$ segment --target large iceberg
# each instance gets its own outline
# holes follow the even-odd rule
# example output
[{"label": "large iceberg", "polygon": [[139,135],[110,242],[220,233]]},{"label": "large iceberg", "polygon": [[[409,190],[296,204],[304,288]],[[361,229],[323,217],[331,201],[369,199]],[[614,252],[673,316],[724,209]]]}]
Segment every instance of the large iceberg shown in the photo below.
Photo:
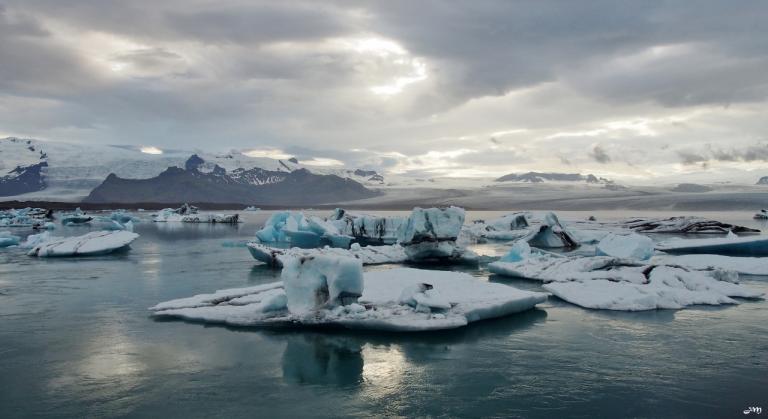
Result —
[{"label": "large iceberg", "polygon": [[337,257],[321,255],[312,257],[291,258],[285,261],[281,276],[287,298],[287,309],[294,314],[302,315],[322,309],[330,309],[356,303],[363,290],[363,278],[362,263],[357,259],[346,257]]},{"label": "large iceberg", "polygon": [[[359,296],[359,261],[349,260],[339,264],[343,274],[333,271],[334,262],[324,259],[303,261],[313,265],[297,269],[297,262],[290,262],[289,272],[285,278],[295,283],[280,282],[252,287],[221,291],[162,303],[151,308],[155,315],[239,326],[332,326],[348,328],[412,332],[458,328],[478,320],[504,316],[527,310],[546,300],[546,294],[521,290],[501,284],[482,281],[463,273],[402,268],[369,272],[363,275],[362,292]],[[334,288],[326,281],[324,286],[321,273],[327,270],[341,288]],[[298,302],[296,307],[290,303],[295,297]],[[297,291],[298,297],[291,296]]]},{"label": "large iceberg", "polygon": [[19,245],[20,241],[20,236],[11,235],[9,231],[0,231],[0,248],[12,246]]},{"label": "large iceberg", "polygon": [[652,240],[648,237],[634,233],[626,234],[617,234],[609,233],[599,241],[596,247],[596,254],[599,256],[609,256],[641,260],[646,260],[652,257],[654,253],[654,245]]},{"label": "large iceberg", "polygon": [[457,244],[456,241],[461,231],[465,216],[464,208],[452,207],[445,208],[414,208],[411,214],[398,230],[398,241],[403,247],[410,261],[416,262],[431,261],[447,261],[476,262],[478,257],[472,252]]},{"label": "large iceberg", "polygon": [[152,216],[154,222],[163,222],[167,223],[171,222],[190,223],[208,223],[235,224],[240,223],[239,214],[227,214],[205,213],[199,213],[196,207],[185,205],[177,209],[167,208],[161,210]]},{"label": "large iceberg", "polygon": [[139,236],[138,234],[126,231],[95,231],[81,236],[69,237],[41,237],[45,239],[37,243],[29,250],[28,255],[40,257],[83,256],[100,255],[107,254],[125,248]]},{"label": "large iceberg", "polygon": [[673,239],[659,243],[656,248],[661,251],[672,254],[713,254],[737,256],[768,256],[768,236],[759,236],[739,237],[731,233],[727,237],[723,238],[693,239]]},{"label": "large iceberg", "polygon": [[681,217],[659,218],[635,218],[626,220],[619,224],[637,232],[650,233],[700,234],[725,234],[729,232],[738,233],[759,233],[760,230],[729,224],[694,216],[679,216]]},{"label": "large iceberg", "polygon": [[270,266],[275,267],[282,268],[285,260],[290,258],[320,256],[321,255],[331,255],[339,257],[352,257],[359,260],[365,265],[369,265],[393,263],[401,263],[407,261],[407,256],[403,247],[399,245],[369,246],[363,247],[356,243],[352,244],[349,249],[336,248],[330,247],[306,249],[296,247],[288,249],[274,248],[258,242],[248,242],[246,245],[249,251],[254,258]]},{"label": "large iceberg", "polygon": [[327,221],[333,224],[341,235],[354,237],[356,241],[362,244],[394,244],[397,240],[397,234],[399,229],[406,221],[406,217],[394,216],[378,216],[374,215],[353,213],[337,207]]}]

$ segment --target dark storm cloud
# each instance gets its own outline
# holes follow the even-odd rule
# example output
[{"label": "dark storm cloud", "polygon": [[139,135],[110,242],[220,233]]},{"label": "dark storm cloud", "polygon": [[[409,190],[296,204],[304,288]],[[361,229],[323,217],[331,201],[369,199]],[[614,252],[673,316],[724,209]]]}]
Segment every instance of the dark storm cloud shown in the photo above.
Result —
[{"label": "dark storm cloud", "polygon": [[608,154],[604,149],[604,148],[599,145],[595,145],[592,150],[589,154],[591,158],[595,160],[596,162],[604,164],[610,162],[612,158]]},{"label": "dark storm cloud", "polygon": [[[552,131],[541,135],[573,131],[573,124],[592,132],[608,121],[709,106],[748,106],[768,99],[768,6],[762,1],[639,2],[598,0],[586,2],[559,1],[453,0],[234,2],[122,0],[5,0],[0,13],[0,133],[35,132],[51,135],[79,126],[91,133],[91,138],[112,143],[154,143],[167,146],[247,148],[256,142],[295,154],[301,158],[333,158],[354,166],[393,168],[404,161],[392,151],[420,156],[429,152],[470,148],[472,152],[450,159],[471,169],[521,156],[485,148],[517,145],[515,137],[486,137],[507,125],[531,130],[525,156],[552,156],[550,148],[536,145],[537,128]],[[715,135],[686,137],[675,136],[677,150],[650,149],[648,158],[689,164],[710,161],[768,161],[768,153],[763,145],[701,147]],[[556,137],[561,165],[625,161],[611,142],[612,156],[594,143],[613,141],[607,138]],[[450,121],[438,118],[507,93],[540,89],[539,96],[526,104],[538,114],[552,115],[537,125],[536,114],[516,118],[513,100]],[[424,66],[424,77],[392,97],[375,96],[370,88],[413,79],[414,59]],[[397,52],[361,53],[343,42],[370,38],[395,44]],[[483,144],[428,140],[459,135],[465,123]],[[694,126],[727,139],[719,129],[691,122],[680,128],[680,136]],[[743,139],[765,129],[753,122]],[[78,140],[77,133],[61,140]],[[734,131],[743,121],[733,120]],[[357,147],[374,151],[353,152]]]},{"label": "dark storm cloud", "polygon": [[688,150],[681,150],[677,152],[683,164],[693,164],[702,163],[710,161],[731,162],[735,162],[740,161],[745,162],[768,161],[768,144],[764,143],[749,145],[742,148],[717,148],[709,145],[699,152]]}]

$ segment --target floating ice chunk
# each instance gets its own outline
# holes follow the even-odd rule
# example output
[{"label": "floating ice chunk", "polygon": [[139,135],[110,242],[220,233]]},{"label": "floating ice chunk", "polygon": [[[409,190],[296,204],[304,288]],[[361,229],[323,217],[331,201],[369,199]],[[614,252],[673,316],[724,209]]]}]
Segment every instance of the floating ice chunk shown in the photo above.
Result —
[{"label": "floating ice chunk", "polygon": [[646,260],[653,256],[654,250],[654,245],[652,240],[648,237],[633,233],[622,235],[610,233],[601,240],[596,247],[596,255],[601,256],[609,256],[641,260]]},{"label": "floating ice chunk", "polygon": [[126,247],[140,235],[125,231],[96,231],[81,236],[57,238],[50,238],[36,244],[28,253],[28,255],[42,257],[75,256],[100,255],[107,254]]},{"label": "floating ice chunk", "polygon": [[335,257],[322,255],[314,257],[291,258],[284,261],[284,266],[281,276],[288,300],[288,309],[294,314],[300,314],[314,311],[318,309],[344,305],[355,302],[362,293],[363,283],[362,264],[358,259],[347,257]]},{"label": "floating ice chunk", "polygon": [[621,224],[637,232],[650,233],[670,233],[693,234],[724,234],[730,231],[737,233],[757,233],[761,231],[759,230],[720,222],[699,217],[687,216],[681,217],[674,217],[662,219],[656,218],[636,218],[623,221]]},{"label": "floating ice chunk", "polygon": [[9,231],[0,231],[0,248],[12,246],[19,245],[20,241],[20,236],[11,235]]},{"label": "floating ice chunk", "polygon": [[527,259],[531,256],[531,247],[525,240],[520,240],[515,242],[507,254],[500,258],[500,262],[520,262]]},{"label": "floating ice chunk", "polygon": [[24,242],[20,244],[20,247],[27,249],[30,249],[46,241],[51,239],[51,234],[47,231],[42,233],[29,235]]},{"label": "floating ice chunk", "polygon": [[365,214],[360,214],[349,212],[340,208],[335,209],[328,222],[334,225],[340,235],[352,237],[359,242],[366,244],[392,244],[396,242],[398,229],[405,223],[406,218],[398,216],[380,216]]},{"label": "floating ice chunk", "polygon": [[401,263],[407,261],[407,256],[402,246],[398,245],[372,246],[367,246],[363,247],[356,243],[351,245],[350,249],[326,247],[321,249],[305,249],[297,248],[283,249],[271,247],[255,242],[249,242],[246,245],[252,256],[257,260],[271,266],[281,268],[286,258],[301,257],[307,257],[325,255],[344,257],[353,257],[360,260],[365,265],[369,265],[393,263]]},{"label": "floating ice chunk", "polygon": [[601,230],[571,229],[570,231],[573,236],[577,241],[578,243],[585,244],[595,244],[599,242],[608,235],[612,232],[605,230]]},{"label": "floating ice chunk", "polygon": [[659,265],[646,274],[648,279],[645,283],[637,283],[599,279],[564,282],[554,282],[543,285],[544,288],[560,298],[572,303],[586,308],[634,311],[660,309],[677,309],[696,304],[718,305],[723,304],[738,304],[732,297],[751,298],[760,298],[763,294],[731,282],[719,280],[704,272],[696,271],[689,271],[679,268]]},{"label": "floating ice chunk", "polygon": [[514,213],[505,215],[497,219],[491,220],[486,224],[492,229],[498,231],[504,231],[524,229],[528,228],[529,226],[528,218],[531,214],[523,212],[524,213]]},{"label": "floating ice chunk", "polygon": [[110,219],[115,221],[120,224],[123,225],[129,222],[135,223],[140,221],[140,219],[131,215],[123,210],[118,210],[111,213],[109,217]]},{"label": "floating ice chunk", "polygon": [[607,256],[585,257],[566,257],[548,253],[532,254],[527,258],[517,262],[499,261],[488,264],[489,271],[497,275],[538,280],[546,282],[559,281],[567,281],[586,278],[600,278],[633,282],[643,282],[644,278],[641,269],[617,269],[624,267],[642,267],[641,263],[631,260]]},{"label": "floating ice chunk", "polygon": [[465,217],[465,212],[463,208],[453,207],[445,208],[433,208],[423,209],[418,207],[414,208],[407,220],[398,231],[398,241],[405,245],[423,242],[434,242],[448,240],[455,241],[460,233]]},{"label": "floating ice chunk", "polygon": [[524,212],[520,212],[503,215],[502,217],[486,222],[481,220],[476,221],[472,224],[463,228],[462,231],[472,239],[513,240],[515,240],[528,234],[530,213]]},{"label": "floating ice chunk", "polygon": [[710,270],[721,269],[734,271],[740,274],[753,275],[764,275],[768,276],[768,258],[750,257],[741,257],[705,254],[694,254],[690,255],[662,255],[654,256],[649,263],[656,264],[675,265],[697,270]]},{"label": "floating ice chunk", "polygon": [[17,209],[0,210],[0,227],[27,227],[38,228],[43,225],[46,219],[50,217],[52,212],[48,210],[40,208],[27,208],[15,210]]},{"label": "floating ice chunk", "polygon": [[[478,320],[504,316],[527,310],[546,300],[546,294],[521,290],[501,284],[482,281],[463,273],[400,268],[366,273],[360,303],[313,311],[311,315],[293,313],[286,309],[275,309],[279,304],[270,305],[270,311],[265,311],[265,293],[272,293],[272,298],[277,298],[282,282],[255,287],[219,291],[215,293],[162,303],[152,308],[154,315],[242,326],[280,325],[285,326],[339,326],[354,329],[388,330],[413,332],[457,328]],[[429,282],[437,292],[423,295],[423,301],[434,306],[438,313],[417,311],[414,307],[398,303],[403,289]]]},{"label": "floating ice chunk", "polygon": [[573,236],[559,221],[556,215],[550,212],[545,215],[544,220],[544,224],[540,226],[538,230],[532,232],[524,239],[532,246],[542,248],[578,247],[579,243]]},{"label": "floating ice chunk", "polygon": [[672,254],[715,254],[737,256],[768,256],[768,236],[759,236],[739,237],[732,234],[724,238],[696,239],[675,239],[666,241],[658,244],[656,248],[661,251]]},{"label": "floating ice chunk", "polygon": [[[281,243],[288,242],[289,238],[286,232],[289,231],[298,235],[300,228],[305,231],[309,231],[309,227],[302,212],[286,211],[274,212],[265,223],[264,227],[260,230],[256,232],[256,236],[262,243]],[[315,236],[318,234],[311,233]]]},{"label": "floating ice chunk", "polygon": [[403,247],[408,260],[416,263],[435,262],[478,263],[479,255],[452,241],[438,241],[436,242],[428,241],[404,245]]},{"label": "floating ice chunk", "polygon": [[86,225],[94,218],[84,213],[80,208],[76,208],[74,212],[70,213],[66,213],[61,215],[61,221],[63,225],[67,226]]}]

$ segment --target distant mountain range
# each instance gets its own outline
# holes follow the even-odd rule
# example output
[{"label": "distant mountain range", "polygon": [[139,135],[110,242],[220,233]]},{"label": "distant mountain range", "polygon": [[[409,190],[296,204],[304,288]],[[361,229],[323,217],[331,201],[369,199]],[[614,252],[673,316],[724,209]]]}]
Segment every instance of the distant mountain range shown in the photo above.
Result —
[{"label": "distant mountain range", "polygon": [[94,189],[84,201],[88,203],[133,203],[140,202],[163,203],[193,202],[250,204],[259,205],[305,205],[329,203],[373,197],[377,194],[356,181],[334,175],[319,175],[302,168],[287,172],[272,171],[256,168],[246,170],[241,168],[230,173],[216,164],[211,171],[203,171],[205,160],[194,154],[185,164],[185,168],[171,167],[155,177],[147,179],[126,179],[110,174],[103,183]]},{"label": "distant mountain range", "polygon": [[592,174],[583,175],[581,174],[557,173],[527,172],[528,173],[514,174],[508,174],[494,180],[497,182],[516,182],[539,183],[550,181],[563,182],[577,182],[612,184],[613,182],[604,178],[599,178]]},{"label": "distant mountain range", "polygon": [[304,167],[295,157],[284,160],[248,156],[238,151],[222,154],[195,153],[177,150],[167,150],[162,154],[152,154],[140,151],[139,147],[88,145],[40,141],[30,139],[6,138],[0,140],[0,197],[17,199],[101,202],[178,202],[182,201],[287,205],[306,205],[367,198],[377,194],[365,187],[384,185],[384,177],[375,171],[358,169]]}]

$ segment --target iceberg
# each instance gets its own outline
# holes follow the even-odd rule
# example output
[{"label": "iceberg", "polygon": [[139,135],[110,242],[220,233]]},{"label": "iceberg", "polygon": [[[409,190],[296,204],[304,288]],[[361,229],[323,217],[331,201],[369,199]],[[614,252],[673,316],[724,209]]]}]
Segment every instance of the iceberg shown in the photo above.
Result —
[{"label": "iceberg", "polygon": [[672,254],[712,254],[738,256],[768,256],[768,236],[761,236],[739,237],[731,233],[727,237],[723,238],[693,239],[674,239],[659,243],[656,248],[661,251]]},{"label": "iceberg", "polygon": [[66,213],[61,215],[61,223],[66,226],[70,226],[85,225],[89,223],[94,219],[90,216],[83,212],[80,208],[76,208],[74,212],[70,213]]},{"label": "iceberg", "polygon": [[40,208],[31,208],[27,207],[19,210],[14,209],[4,210],[0,210],[0,227],[42,228],[46,224],[46,220],[52,218],[52,211]]},{"label": "iceberg", "polygon": [[258,242],[248,242],[246,245],[250,253],[255,259],[273,267],[283,268],[284,261],[290,258],[305,257],[310,257],[322,255],[332,255],[340,257],[352,257],[359,260],[365,265],[371,265],[393,263],[401,263],[407,261],[407,256],[403,247],[399,245],[367,246],[363,247],[356,243],[352,244],[349,249],[328,247],[317,249],[304,249],[296,247],[288,249],[283,249],[271,247]]},{"label": "iceberg", "polygon": [[166,223],[171,222],[189,223],[234,224],[240,223],[239,214],[199,214],[197,207],[186,204],[178,209],[168,208],[163,209],[152,215],[153,222],[162,222]]},{"label": "iceberg", "polygon": [[124,225],[130,222],[135,223],[140,222],[140,219],[131,215],[124,210],[118,210],[111,213],[109,217],[112,220],[122,225]]},{"label": "iceberg", "polygon": [[362,244],[394,244],[397,240],[397,233],[399,229],[406,221],[406,217],[392,216],[379,216],[373,215],[352,213],[337,207],[327,221],[336,227],[338,234],[345,236],[352,237],[358,242]]},{"label": "iceberg", "polygon": [[477,255],[456,243],[464,222],[465,213],[463,209],[456,207],[423,209],[416,206],[411,214],[398,230],[398,241],[404,248],[409,260],[415,262],[438,261],[445,261],[467,263],[475,263],[479,260]]},{"label": "iceberg", "polygon": [[531,232],[524,238],[531,246],[542,248],[569,248],[578,247],[579,243],[575,238],[559,221],[556,215],[550,212],[545,215],[543,224],[538,229]]},{"label": "iceberg", "polygon": [[[333,304],[305,311],[307,304],[298,305],[301,311],[294,313],[290,308],[288,295],[295,289],[280,282],[253,287],[227,290],[161,303],[151,308],[154,316],[168,317],[238,326],[281,326],[332,327],[409,332],[440,330],[458,328],[479,320],[510,315],[531,309],[547,299],[546,294],[520,290],[506,285],[481,281],[465,273],[398,268],[364,273],[362,294],[353,302],[345,305]],[[355,280],[342,281],[356,291],[357,277],[349,272],[342,277]],[[300,301],[313,303],[305,289],[300,289]],[[321,286],[308,288],[315,290],[315,295],[326,297]],[[306,274],[312,279],[318,273],[311,269],[305,269]],[[296,279],[303,280],[301,274]],[[400,302],[404,295],[406,301]]]},{"label": "iceberg", "polygon": [[49,237],[36,244],[29,250],[28,255],[32,256],[43,257],[82,256],[100,255],[107,254],[125,248],[139,236],[138,234],[126,231],[95,231],[81,236],[69,237]]},{"label": "iceberg", "polygon": [[355,258],[320,255],[311,257],[291,258],[285,261],[281,276],[287,298],[287,309],[294,314],[302,315],[322,309],[330,309],[340,306],[349,305],[357,302],[363,291],[363,278],[362,263]]},{"label": "iceberg", "polygon": [[626,220],[619,224],[637,232],[650,233],[702,234],[725,234],[729,232],[738,233],[759,233],[760,230],[724,223],[699,217],[689,216],[680,216],[682,217],[660,218],[637,218]]},{"label": "iceberg", "polygon": [[652,240],[648,237],[634,233],[618,235],[618,234],[609,233],[596,245],[596,256],[611,256],[621,258],[644,260],[650,259],[653,255],[654,251],[654,245]]},{"label": "iceberg", "polygon": [[524,212],[518,212],[505,215],[501,217],[487,222],[479,220],[468,226],[464,227],[463,231],[472,239],[511,240],[515,240],[528,234],[529,223],[530,213]]},{"label": "iceberg", "polygon": [[20,244],[21,248],[29,249],[33,248],[46,241],[51,239],[51,234],[47,231],[42,233],[29,235],[24,242]]},{"label": "iceberg", "polygon": [[739,304],[733,297],[754,299],[761,298],[763,294],[727,280],[718,279],[717,271],[709,272],[693,271],[671,266],[651,266],[643,272],[647,280],[643,283],[609,280],[600,278],[548,283],[543,285],[543,288],[564,300],[585,308],[630,311],[636,311],[660,309],[680,309],[688,306],[702,304],[710,305]]},{"label": "iceberg", "polygon": [[9,231],[0,231],[0,248],[19,245],[20,241],[20,236],[11,235]]}]

